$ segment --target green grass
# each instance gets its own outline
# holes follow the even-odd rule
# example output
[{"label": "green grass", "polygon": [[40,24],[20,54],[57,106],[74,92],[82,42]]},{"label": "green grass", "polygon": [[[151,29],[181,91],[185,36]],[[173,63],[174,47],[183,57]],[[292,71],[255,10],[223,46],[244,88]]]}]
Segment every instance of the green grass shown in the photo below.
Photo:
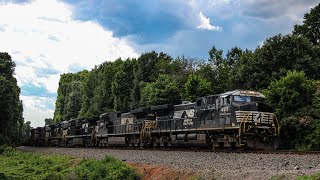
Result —
[{"label": "green grass", "polygon": [[[320,172],[312,175],[310,175],[299,176],[295,179],[298,180],[320,180]],[[279,180],[288,179],[285,175],[281,175],[279,176],[274,176],[269,179],[271,180]]]},{"label": "green grass", "polygon": [[312,175],[306,176],[300,176],[296,179],[299,180],[320,180],[320,173],[317,173]]},{"label": "green grass", "polygon": [[140,179],[140,176],[131,168],[122,162],[112,157],[107,156],[102,160],[93,160],[95,159],[83,160],[77,158],[65,156],[51,155],[42,155],[19,151],[9,147],[2,146],[0,149],[0,179],[2,180],[36,179],[52,180],[67,179]]}]

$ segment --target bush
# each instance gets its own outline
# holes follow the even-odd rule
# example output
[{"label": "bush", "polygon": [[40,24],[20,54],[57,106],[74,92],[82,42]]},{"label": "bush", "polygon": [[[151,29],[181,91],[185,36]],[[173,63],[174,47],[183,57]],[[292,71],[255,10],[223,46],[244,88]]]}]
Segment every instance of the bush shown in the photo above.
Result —
[{"label": "bush", "polygon": [[9,142],[9,141],[8,137],[4,136],[5,135],[0,134],[0,146],[1,146]]},{"label": "bush", "polygon": [[280,147],[286,149],[311,150],[318,150],[320,146],[319,142],[320,138],[319,132],[320,128],[320,113],[319,109],[320,105],[320,84],[316,81],[307,79],[304,72],[290,71],[283,77],[278,80],[271,82],[267,90],[264,91],[268,104],[276,109],[276,113],[280,121],[281,130],[280,137]]},{"label": "bush", "polygon": [[280,80],[272,81],[266,90],[263,92],[266,96],[267,101],[270,106],[276,108],[276,113],[280,118],[287,117],[294,115],[299,109],[307,106],[311,106],[312,102],[314,96],[313,96],[316,91],[316,85],[315,81],[308,80],[304,72],[289,71],[286,76],[282,77]]},{"label": "bush", "polygon": [[86,160],[82,161],[80,166],[76,168],[75,172],[76,172],[78,178],[81,179],[140,179],[139,175],[135,173],[133,169],[129,167],[125,164],[118,160],[110,156],[106,156],[104,159],[99,161],[95,160]]},{"label": "bush", "polygon": [[49,172],[45,177],[44,180],[60,180],[64,179],[60,173],[53,172]]},{"label": "bush", "polygon": [[7,180],[8,179],[5,175],[5,174],[0,172],[0,179],[3,180]]},{"label": "bush", "polygon": [[13,148],[7,145],[3,145],[1,146],[0,147],[0,155],[9,156],[11,156],[15,154],[16,150]]}]

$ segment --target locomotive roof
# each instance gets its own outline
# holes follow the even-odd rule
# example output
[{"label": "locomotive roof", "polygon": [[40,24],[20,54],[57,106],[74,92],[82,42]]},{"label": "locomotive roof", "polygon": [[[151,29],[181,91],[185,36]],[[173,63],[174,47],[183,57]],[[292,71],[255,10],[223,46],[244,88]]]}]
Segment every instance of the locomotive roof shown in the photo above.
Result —
[{"label": "locomotive roof", "polygon": [[110,114],[108,113],[104,113],[100,115],[100,118],[105,117],[103,116],[108,116]]},{"label": "locomotive roof", "polygon": [[54,124],[48,126],[52,129],[53,129],[58,126],[56,125],[52,125]]},{"label": "locomotive roof", "polygon": [[174,110],[176,111],[180,110],[193,109],[195,107],[195,103],[186,103],[188,104],[184,104],[174,105]]},{"label": "locomotive roof", "polygon": [[144,107],[140,107],[142,108],[138,108],[130,111],[132,114],[143,113],[148,113],[150,109],[151,108]]},{"label": "locomotive roof", "polygon": [[166,104],[162,105],[152,106],[151,109],[153,111],[157,111],[167,109],[172,109],[173,107],[173,105],[171,104]]},{"label": "locomotive roof", "polygon": [[100,119],[99,118],[98,116],[93,116],[95,117],[90,117],[86,118],[88,121]]},{"label": "locomotive roof", "polygon": [[120,114],[122,114],[118,111],[114,112],[109,112],[101,114],[99,117],[97,115],[97,118],[100,118],[107,116],[112,116]]},{"label": "locomotive roof", "polygon": [[261,98],[265,98],[265,96],[259,92],[258,91],[242,90],[233,90],[235,91],[230,91],[220,94],[219,95],[219,96],[224,97],[232,95],[250,96],[261,97]]}]

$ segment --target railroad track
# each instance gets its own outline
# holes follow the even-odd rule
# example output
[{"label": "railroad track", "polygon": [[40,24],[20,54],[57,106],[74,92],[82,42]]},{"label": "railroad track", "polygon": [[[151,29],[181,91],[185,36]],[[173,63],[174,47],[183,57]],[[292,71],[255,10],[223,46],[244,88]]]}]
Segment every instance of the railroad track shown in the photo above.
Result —
[{"label": "railroad track", "polygon": [[320,151],[301,151],[285,150],[216,150],[212,152],[230,153],[244,153],[261,154],[296,154],[301,155],[312,154],[316,154],[320,155]]},{"label": "railroad track", "polygon": [[[320,155],[320,151],[304,151],[284,150],[258,150],[238,149],[218,149],[212,150],[214,149],[194,148],[172,148],[174,147],[168,148],[162,148],[134,147],[79,147],[78,148],[89,149],[102,149],[121,150],[136,150],[159,151],[172,151],[191,152],[202,152],[221,153],[226,153],[251,154],[289,154],[302,155],[306,155],[313,154]],[[71,148],[77,148],[77,147],[68,147]]]}]

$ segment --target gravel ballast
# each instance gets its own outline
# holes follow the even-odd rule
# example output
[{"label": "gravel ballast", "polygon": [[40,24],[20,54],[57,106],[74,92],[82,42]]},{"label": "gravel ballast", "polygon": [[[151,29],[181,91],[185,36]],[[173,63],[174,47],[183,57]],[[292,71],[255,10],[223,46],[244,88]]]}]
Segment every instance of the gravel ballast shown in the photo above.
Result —
[{"label": "gravel ballast", "polygon": [[39,153],[58,154],[67,155],[85,158],[92,158],[101,159],[105,157],[105,155],[110,155],[129,163],[136,163],[158,165],[169,167],[179,171],[184,171],[195,172],[200,176],[205,178],[232,179],[269,179],[274,176],[278,176],[282,179],[292,179],[298,176],[308,174],[312,174],[320,171],[320,155],[316,154],[306,154],[302,155],[294,154],[264,154],[242,153],[225,153],[182,151],[171,151],[149,150],[134,150],[112,149],[75,148],[62,148],[40,147],[28,147],[24,146],[18,149]]}]

